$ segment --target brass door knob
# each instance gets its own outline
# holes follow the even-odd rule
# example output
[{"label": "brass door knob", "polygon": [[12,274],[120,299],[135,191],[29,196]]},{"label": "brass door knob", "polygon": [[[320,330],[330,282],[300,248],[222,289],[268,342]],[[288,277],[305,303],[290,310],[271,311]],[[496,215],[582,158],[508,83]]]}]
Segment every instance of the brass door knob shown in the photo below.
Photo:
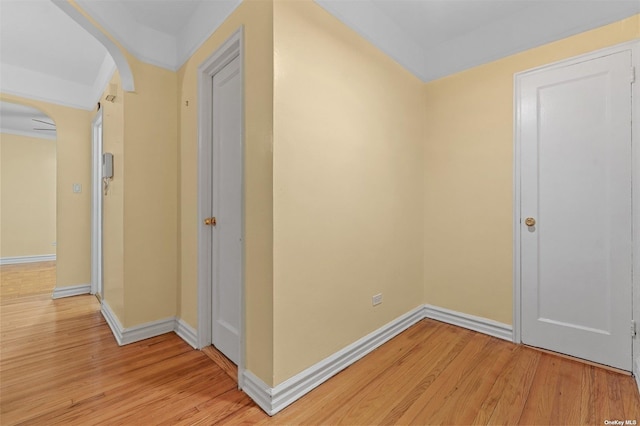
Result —
[{"label": "brass door knob", "polygon": [[214,217],[210,217],[205,219],[204,220],[204,224],[208,226],[216,226],[216,218]]},{"label": "brass door knob", "polygon": [[536,224],[536,220],[534,218],[530,217],[529,217],[525,219],[525,224],[530,227],[535,225]]}]

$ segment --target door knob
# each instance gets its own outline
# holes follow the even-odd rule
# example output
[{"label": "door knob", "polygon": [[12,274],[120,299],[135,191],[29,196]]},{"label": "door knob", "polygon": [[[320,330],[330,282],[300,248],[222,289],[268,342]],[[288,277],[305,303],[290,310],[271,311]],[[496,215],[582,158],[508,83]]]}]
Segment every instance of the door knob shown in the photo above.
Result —
[{"label": "door knob", "polygon": [[535,225],[536,224],[536,220],[534,218],[530,217],[529,217],[525,219],[525,224],[530,227]]},{"label": "door knob", "polygon": [[210,217],[205,219],[204,220],[204,224],[208,226],[216,226],[216,218],[214,217]]}]

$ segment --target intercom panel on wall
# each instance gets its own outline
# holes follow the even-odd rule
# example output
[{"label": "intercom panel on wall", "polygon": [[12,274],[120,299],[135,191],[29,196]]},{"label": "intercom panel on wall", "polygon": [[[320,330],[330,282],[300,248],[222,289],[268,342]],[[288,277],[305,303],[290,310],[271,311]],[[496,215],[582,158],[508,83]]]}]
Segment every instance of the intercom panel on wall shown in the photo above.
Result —
[{"label": "intercom panel on wall", "polygon": [[102,163],[103,169],[102,177],[105,178],[113,178],[113,154],[111,153],[103,153],[103,159]]}]

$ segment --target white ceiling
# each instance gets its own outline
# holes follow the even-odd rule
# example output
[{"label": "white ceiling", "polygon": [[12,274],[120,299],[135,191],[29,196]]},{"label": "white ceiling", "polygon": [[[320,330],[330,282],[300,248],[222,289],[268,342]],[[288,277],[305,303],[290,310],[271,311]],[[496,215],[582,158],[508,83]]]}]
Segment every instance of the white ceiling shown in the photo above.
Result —
[{"label": "white ceiling", "polygon": [[104,47],[50,1],[44,0],[17,1],[13,0],[0,0],[0,88],[2,92],[79,108],[92,109],[114,70],[114,63]]},{"label": "white ceiling", "polygon": [[238,6],[242,0],[77,0],[77,3],[129,51],[142,61],[176,71]]},{"label": "white ceiling", "polygon": [[[640,0],[314,0],[425,82],[621,19],[640,12]],[[0,91],[21,96],[92,110],[114,71],[114,61],[103,46],[78,24],[53,2],[58,0],[0,0]],[[75,0],[78,4],[130,52],[140,60],[176,71],[243,0]]]},{"label": "white ceiling", "polygon": [[[18,104],[0,101],[0,133],[7,133],[54,140],[56,139],[55,123],[52,119],[42,112],[36,109]],[[48,129],[46,130],[35,130],[37,129]]]},{"label": "white ceiling", "polygon": [[616,21],[640,12],[640,0],[314,0],[321,6],[352,28],[425,82],[448,75],[556,40]]},{"label": "white ceiling", "polygon": [[131,15],[134,20],[139,23],[157,31],[169,34],[174,36],[178,35],[203,0],[183,0],[179,1],[161,0],[156,0],[157,6],[151,10],[148,0],[130,0],[119,2]]}]

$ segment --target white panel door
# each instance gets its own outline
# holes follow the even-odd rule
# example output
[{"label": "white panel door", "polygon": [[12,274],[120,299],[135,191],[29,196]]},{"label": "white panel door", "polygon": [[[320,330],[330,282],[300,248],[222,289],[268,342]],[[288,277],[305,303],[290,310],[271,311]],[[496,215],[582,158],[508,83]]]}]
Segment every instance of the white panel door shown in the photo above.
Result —
[{"label": "white panel door", "polygon": [[212,137],[213,141],[212,160],[212,203],[211,210],[217,222],[212,228],[212,280],[212,344],[237,365],[240,351],[240,326],[242,267],[242,163],[243,159],[242,140],[241,98],[242,94],[239,56],[237,57],[212,77]]},{"label": "white panel door", "polygon": [[[626,370],[632,369],[632,340],[630,330],[632,315],[632,207],[631,193],[632,171],[631,144],[631,52],[626,51],[568,66],[535,72],[521,77],[520,93],[521,123],[521,224],[520,228],[522,293],[521,300],[522,342]],[[537,222],[531,227],[524,222],[530,217]]]}]

